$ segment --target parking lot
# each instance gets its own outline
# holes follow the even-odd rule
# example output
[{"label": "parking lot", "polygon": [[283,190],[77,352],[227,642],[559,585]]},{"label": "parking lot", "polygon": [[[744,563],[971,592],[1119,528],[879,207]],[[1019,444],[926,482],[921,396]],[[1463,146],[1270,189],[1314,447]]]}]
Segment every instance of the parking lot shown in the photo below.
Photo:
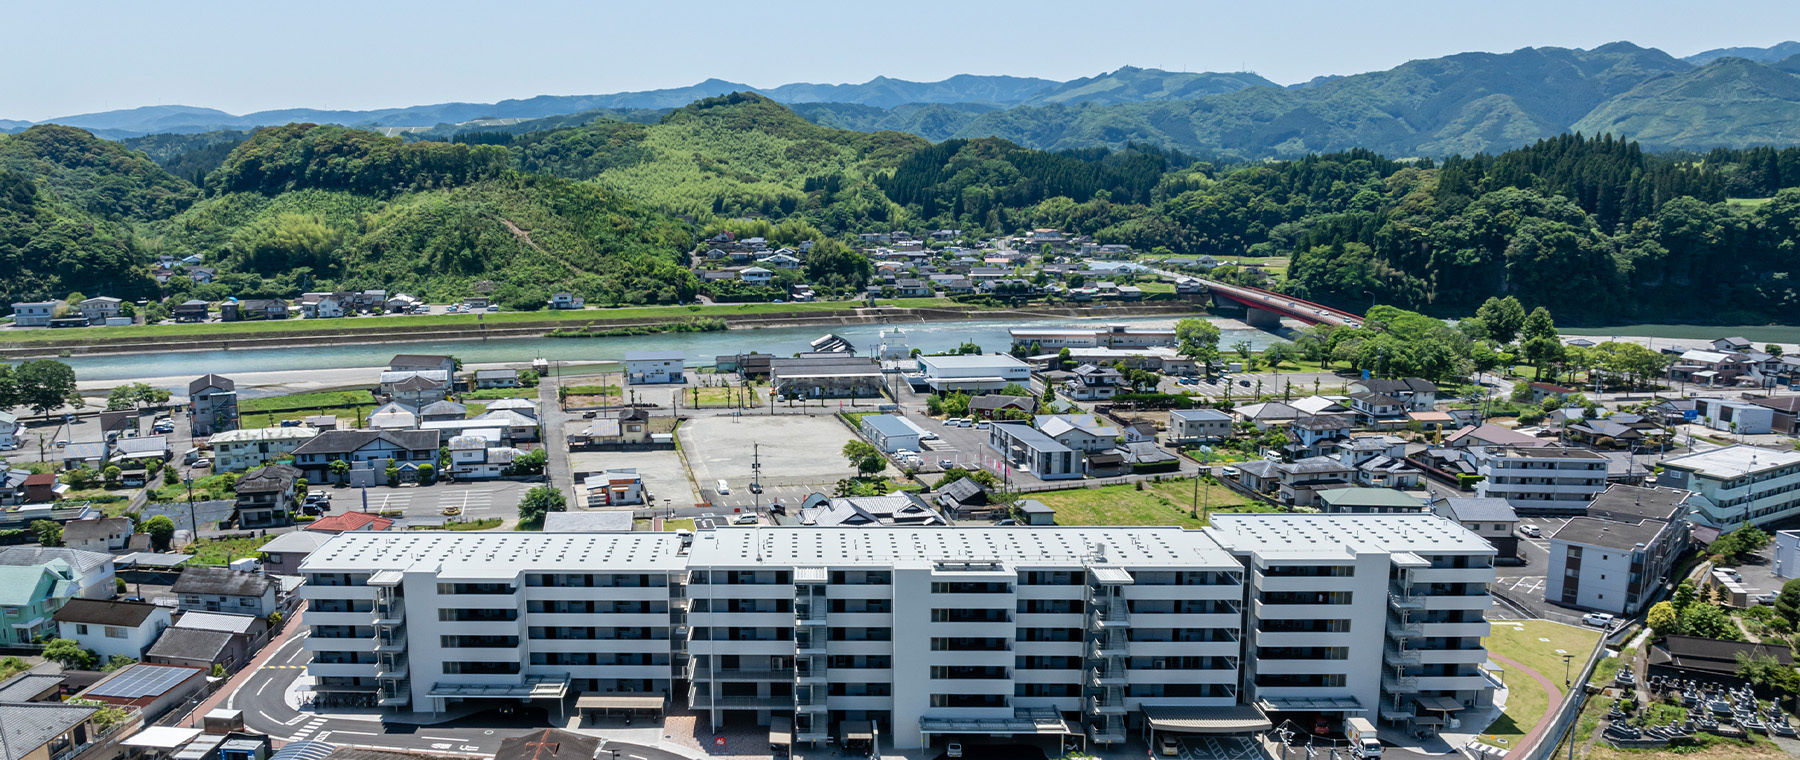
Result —
[{"label": "parking lot", "polygon": [[753,453],[761,463],[760,480],[766,489],[782,486],[813,486],[829,492],[836,481],[857,474],[839,452],[854,437],[848,427],[834,417],[803,415],[747,416],[699,416],[682,424],[677,433],[695,482],[706,500],[716,499],[715,483],[724,479],[734,493],[749,486]]},{"label": "parking lot", "polygon": [[[614,469],[634,469],[643,478],[646,490],[655,498],[645,506],[691,507],[697,500],[679,451],[668,449],[641,451],[571,451],[569,455],[572,473],[591,473]],[[570,505],[576,509],[582,505]]]},{"label": "parking lot", "polygon": [[1537,539],[1519,535],[1519,556],[1525,560],[1524,564],[1499,565],[1493,589],[1498,597],[1495,613],[1501,617],[1518,617],[1523,615],[1569,623],[1579,623],[1581,612],[1546,602],[1544,596],[1550,544],[1548,539],[1568,521],[1568,517],[1529,516],[1520,518],[1520,525],[1537,525],[1541,535]]},{"label": "parking lot", "polygon": [[422,524],[435,524],[445,520],[444,510],[454,507],[461,510],[460,518],[468,521],[494,517],[516,521],[518,501],[535,483],[506,481],[484,481],[401,488],[380,487],[367,489],[331,488],[321,489],[331,496],[331,514],[352,510],[364,511],[363,498],[367,494],[367,511],[400,510],[407,521]]}]

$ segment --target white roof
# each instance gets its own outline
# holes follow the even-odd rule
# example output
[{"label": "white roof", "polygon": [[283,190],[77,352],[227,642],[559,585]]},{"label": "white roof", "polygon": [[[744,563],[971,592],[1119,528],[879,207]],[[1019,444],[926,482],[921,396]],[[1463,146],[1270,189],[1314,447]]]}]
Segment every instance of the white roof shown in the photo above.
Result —
[{"label": "white roof", "polygon": [[980,355],[922,356],[917,357],[921,365],[943,368],[1023,367],[1027,365],[1012,356],[1001,354],[984,354]]},{"label": "white roof", "polygon": [[1794,464],[1800,462],[1800,451],[1785,451],[1742,445],[1732,445],[1704,452],[1689,454],[1664,460],[1662,465],[1680,467],[1715,478],[1728,479]]},{"label": "white roof", "polygon": [[186,728],[170,726],[150,726],[120,743],[125,746],[138,747],[147,747],[157,749],[175,749],[193,740],[201,734],[201,729]]},{"label": "white roof", "polygon": [[184,614],[174,622],[173,627],[239,633],[246,633],[258,618],[251,615],[191,611]]},{"label": "white roof", "polygon": [[208,440],[211,445],[226,443],[256,442],[309,439],[317,435],[320,430],[307,426],[285,427],[247,428],[220,432],[212,435]]},{"label": "white roof", "polygon": [[1680,359],[1685,361],[1705,363],[1718,363],[1730,360],[1733,354],[1695,349],[1682,353]]},{"label": "white roof", "polygon": [[1104,544],[1104,564],[1128,568],[1151,567],[1238,569],[1240,565],[1208,537],[1199,532],[1170,527],[960,527],[724,527],[696,534],[689,556],[695,565],[718,567],[738,566],[875,565],[941,561],[964,562],[996,561],[1016,566],[1076,567],[1096,558]]},{"label": "white roof", "polygon": [[534,533],[484,534],[467,532],[411,531],[405,533],[356,531],[340,534],[309,556],[302,566],[304,572],[400,570],[440,574],[448,578],[473,575],[513,577],[527,571],[678,570],[685,565],[678,553],[681,545],[679,535],[661,532],[555,534]]},{"label": "white roof", "polygon": [[1206,533],[1220,544],[1234,551],[1339,558],[1354,554],[1415,552],[1492,554],[1496,551],[1490,543],[1453,521],[1434,514],[1374,514],[1352,515],[1300,514],[1263,514],[1249,515],[1215,514]]},{"label": "white roof", "polygon": [[1326,396],[1311,396],[1291,402],[1290,406],[1308,414],[1316,414],[1335,409],[1343,409],[1348,410],[1346,406],[1337,400]]},{"label": "white roof", "polygon": [[272,539],[261,547],[260,551],[271,553],[300,552],[311,552],[329,540],[333,534],[304,530],[297,530],[282,534]]},{"label": "white roof", "polygon": [[442,370],[388,370],[381,373],[379,379],[379,383],[386,384],[400,382],[415,376],[442,384],[447,382],[447,373]]}]

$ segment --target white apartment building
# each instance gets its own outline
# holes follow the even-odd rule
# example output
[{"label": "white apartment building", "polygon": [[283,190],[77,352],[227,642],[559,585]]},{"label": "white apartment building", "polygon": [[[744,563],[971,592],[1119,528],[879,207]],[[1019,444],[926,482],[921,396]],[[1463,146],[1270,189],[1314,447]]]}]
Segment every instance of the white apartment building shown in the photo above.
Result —
[{"label": "white apartment building", "polygon": [[208,445],[214,450],[214,472],[234,472],[247,471],[292,456],[294,451],[320,433],[315,427],[300,426],[238,429],[213,434],[208,439]]},{"label": "white apartment building", "polygon": [[1270,709],[1300,720],[1351,714],[1420,728],[1491,699],[1491,685],[1478,671],[1494,549],[1453,522],[1424,515],[1219,517],[1209,532],[1164,528],[723,527],[685,536],[644,533],[348,533],[335,537],[305,560],[309,669],[320,691],[374,693],[382,707],[440,713],[472,700],[573,699],[578,709],[692,707],[717,725],[755,723],[797,743],[877,740],[883,748],[912,749],[979,734],[1115,745],[1134,733],[1202,716],[1216,733],[1247,733],[1271,727]]},{"label": "white apartment building", "polygon": [[1054,352],[1063,348],[1091,348],[1096,347],[1125,348],[1172,347],[1178,344],[1174,328],[1155,328],[1118,324],[1099,328],[1013,328],[1008,331],[1013,347],[1037,345],[1039,349]]},{"label": "white apartment building", "polygon": [[1694,502],[1696,508],[1691,519],[1696,523],[1729,532],[1749,521],[1762,527],[1800,513],[1800,453],[1743,445],[1735,445],[1664,460],[1659,485],[1693,491],[1705,498]]},{"label": "white apartment building", "polygon": [[1540,514],[1553,513],[1580,514],[1595,495],[1605,491],[1608,461],[1603,455],[1588,449],[1549,446],[1536,448],[1476,447],[1468,449],[1465,455],[1476,465],[1476,472],[1483,477],[1475,486],[1476,497],[1505,499],[1516,510]]},{"label": "white apartment building", "polygon": [[1244,701],[1273,714],[1310,713],[1334,718],[1359,717],[1412,732],[1455,727],[1459,710],[1490,705],[1495,684],[1480,668],[1488,657],[1481,641],[1490,628],[1483,615],[1493,602],[1486,585],[1495,580],[1494,547],[1454,522],[1432,515],[1216,515],[1206,533],[1246,565]]}]

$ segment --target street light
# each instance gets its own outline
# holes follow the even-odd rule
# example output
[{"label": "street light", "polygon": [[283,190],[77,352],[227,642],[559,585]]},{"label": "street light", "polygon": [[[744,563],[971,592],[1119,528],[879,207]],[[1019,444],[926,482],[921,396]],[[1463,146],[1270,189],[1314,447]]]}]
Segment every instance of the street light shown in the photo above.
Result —
[{"label": "street light", "polygon": [[[194,504],[193,491],[192,487],[195,481],[191,474],[183,478],[188,494],[187,505],[190,516],[190,540],[197,542],[198,538],[197,519]],[[148,473],[146,476],[146,483],[148,480]]]}]

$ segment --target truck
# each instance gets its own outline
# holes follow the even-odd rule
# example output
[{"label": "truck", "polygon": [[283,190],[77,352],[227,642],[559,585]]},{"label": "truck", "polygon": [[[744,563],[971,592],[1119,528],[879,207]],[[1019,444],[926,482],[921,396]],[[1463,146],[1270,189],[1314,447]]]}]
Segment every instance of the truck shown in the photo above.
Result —
[{"label": "truck", "polygon": [[1379,758],[1382,753],[1382,748],[1377,738],[1376,729],[1368,719],[1357,717],[1347,717],[1344,721],[1343,730],[1349,742],[1352,755],[1359,758]]}]

